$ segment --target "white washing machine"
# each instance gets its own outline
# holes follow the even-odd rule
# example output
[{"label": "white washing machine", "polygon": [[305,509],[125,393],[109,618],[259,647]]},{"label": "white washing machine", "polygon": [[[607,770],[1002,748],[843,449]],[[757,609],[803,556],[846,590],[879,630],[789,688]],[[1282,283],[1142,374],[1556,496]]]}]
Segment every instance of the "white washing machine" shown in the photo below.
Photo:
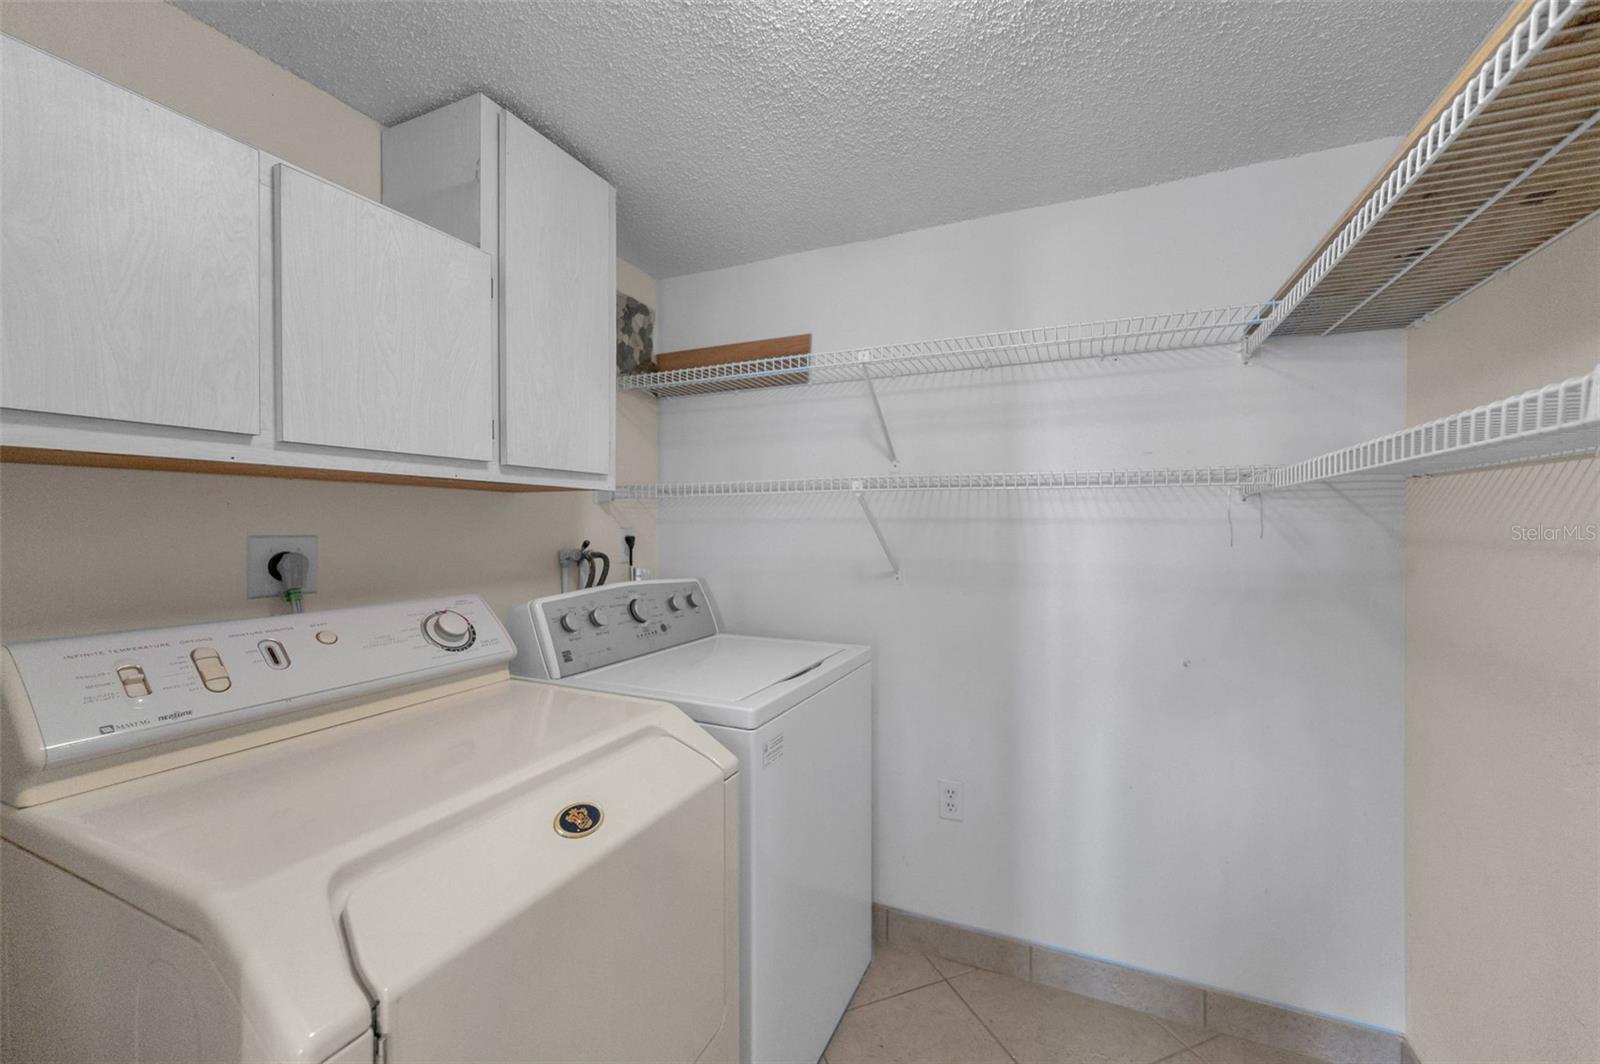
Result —
[{"label": "white washing machine", "polygon": [[3,657],[3,838],[4,1060],[18,1062],[114,1060],[177,1062],[736,1061],[738,1052],[736,760],[666,703],[511,680],[512,641],[482,599],[471,597],[13,644]]},{"label": "white washing machine", "polygon": [[591,690],[672,701],[740,759],[743,1058],[755,1064],[815,1064],[830,1038],[871,958],[871,652],[869,647],[723,634],[705,589],[697,580],[652,580],[612,585],[539,599],[511,611],[507,624],[519,648],[512,673]]}]

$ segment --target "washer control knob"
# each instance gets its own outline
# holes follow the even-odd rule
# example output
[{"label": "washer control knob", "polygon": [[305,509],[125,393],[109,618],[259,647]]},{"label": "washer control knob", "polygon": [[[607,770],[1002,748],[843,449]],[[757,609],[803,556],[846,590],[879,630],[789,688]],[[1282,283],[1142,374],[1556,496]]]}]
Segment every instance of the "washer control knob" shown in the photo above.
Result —
[{"label": "washer control knob", "polygon": [[561,628],[569,634],[575,634],[578,630],[578,618],[576,613],[570,611],[561,616],[559,623]]},{"label": "washer control knob", "polygon": [[675,612],[681,611],[683,608],[682,598],[675,594],[670,596],[667,601],[668,608]]},{"label": "washer control knob", "polygon": [[687,603],[692,608],[698,608],[701,604],[697,591],[689,591],[686,596]]},{"label": "washer control knob", "polygon": [[588,618],[590,622],[595,628],[604,628],[608,622],[603,608],[599,607],[595,607],[588,611]]},{"label": "washer control knob", "polygon": [[426,640],[443,649],[452,651],[463,650],[470,646],[475,640],[475,632],[469,620],[459,613],[451,610],[439,610],[429,615],[423,623],[422,630]]},{"label": "washer control knob", "polygon": [[646,618],[644,613],[643,600],[637,597],[630,600],[628,607],[628,611],[633,620],[639,623],[646,623]]}]

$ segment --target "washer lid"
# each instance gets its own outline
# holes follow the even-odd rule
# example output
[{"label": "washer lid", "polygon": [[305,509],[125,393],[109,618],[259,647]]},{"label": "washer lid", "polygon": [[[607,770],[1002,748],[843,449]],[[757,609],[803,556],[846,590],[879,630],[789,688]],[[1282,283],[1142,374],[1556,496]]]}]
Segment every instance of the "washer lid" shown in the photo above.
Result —
[{"label": "washer lid", "polygon": [[651,689],[661,697],[730,702],[744,701],[775,684],[808,673],[845,649],[839,645],[730,635],[723,634],[614,665],[606,670],[609,683]]},{"label": "washer lid", "polygon": [[759,727],[870,657],[867,647],[784,639],[720,634],[583,674],[570,681],[575,685],[672,701],[699,722],[747,729]]}]

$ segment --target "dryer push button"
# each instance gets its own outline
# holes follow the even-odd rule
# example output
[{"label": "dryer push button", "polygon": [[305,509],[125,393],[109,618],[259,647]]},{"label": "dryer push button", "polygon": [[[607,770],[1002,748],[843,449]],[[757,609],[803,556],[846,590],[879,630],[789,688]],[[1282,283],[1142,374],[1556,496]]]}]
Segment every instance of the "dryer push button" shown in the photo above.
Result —
[{"label": "dryer push button", "polygon": [[213,647],[200,647],[191,652],[191,659],[204,686],[209,692],[220,693],[228,691],[231,687],[231,677],[218,652]]},{"label": "dryer push button", "polygon": [[151,692],[146,675],[141,667],[136,665],[128,665],[117,668],[117,675],[127,697],[136,698],[148,696]]}]

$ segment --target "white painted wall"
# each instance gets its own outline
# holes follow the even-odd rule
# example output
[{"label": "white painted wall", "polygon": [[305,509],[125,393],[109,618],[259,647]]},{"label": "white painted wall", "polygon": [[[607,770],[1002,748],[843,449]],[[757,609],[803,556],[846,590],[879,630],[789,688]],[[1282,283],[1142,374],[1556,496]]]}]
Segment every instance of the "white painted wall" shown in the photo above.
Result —
[{"label": "white painted wall", "polygon": [[[1210,490],[967,497],[929,494],[875,502],[905,575],[896,583],[850,498],[663,503],[658,523],[662,572],[707,576],[730,627],[761,633],[864,641],[876,646],[876,896],[892,906],[1387,1028],[1403,1026],[1402,828],[1403,520],[1398,492],[1372,489],[1271,497],[1259,539],[1256,508]],[[1035,209],[661,282],[663,350],[809,331],[820,349],[1248,301],[1271,291],[1395,146],[1382,141],[1084,201]],[[882,391],[906,473],[1273,462],[1303,457],[1402,425],[1405,351],[1399,334],[1274,343],[1248,368],[1229,351],[1185,352],[1088,365],[893,382]],[[845,385],[663,401],[659,456],[663,481],[889,471],[864,391]],[[936,818],[936,779],[964,780],[968,814],[962,824]]]}]

